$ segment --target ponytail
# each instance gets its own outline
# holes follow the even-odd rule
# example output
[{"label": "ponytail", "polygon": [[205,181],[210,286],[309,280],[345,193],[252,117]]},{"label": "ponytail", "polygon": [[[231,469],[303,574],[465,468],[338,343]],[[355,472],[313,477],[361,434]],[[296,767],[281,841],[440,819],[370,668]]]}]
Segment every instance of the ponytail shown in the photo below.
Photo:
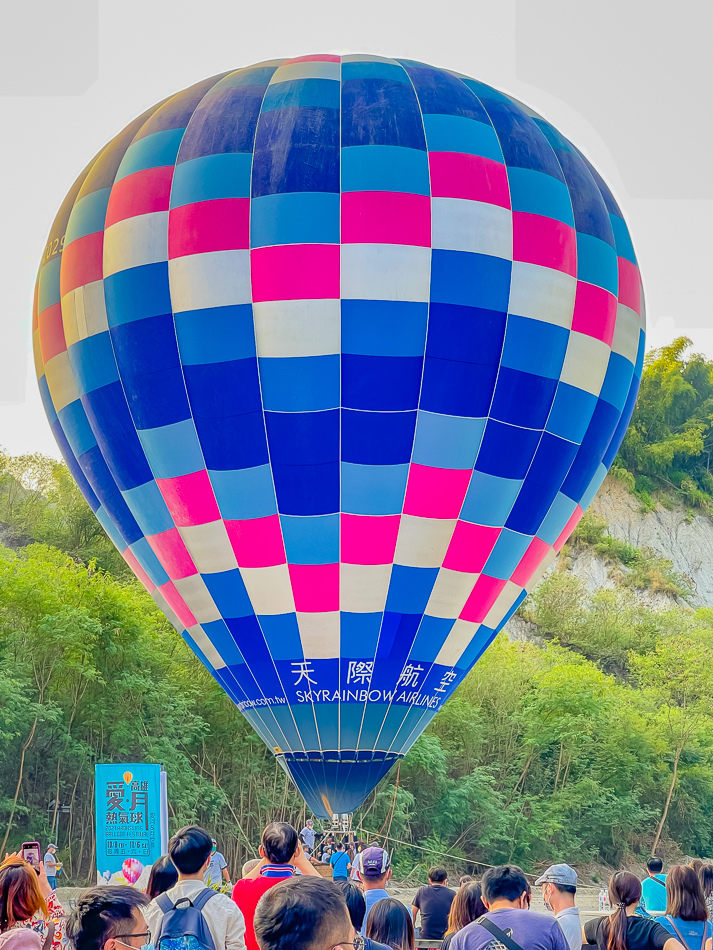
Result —
[{"label": "ponytail", "polygon": [[626,911],[627,907],[639,901],[641,897],[641,884],[637,877],[629,872],[622,871],[614,874],[609,883],[609,896],[611,905],[617,907],[609,919],[607,929],[607,950],[627,950],[626,936],[628,924]]}]

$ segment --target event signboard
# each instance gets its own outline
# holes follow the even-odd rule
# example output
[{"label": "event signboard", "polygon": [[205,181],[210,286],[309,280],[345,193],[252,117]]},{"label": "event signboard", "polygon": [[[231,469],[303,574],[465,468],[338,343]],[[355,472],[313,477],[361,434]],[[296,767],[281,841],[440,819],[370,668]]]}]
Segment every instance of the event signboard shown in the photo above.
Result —
[{"label": "event signboard", "polygon": [[95,765],[97,883],[143,885],[154,862],[167,851],[167,822],[166,777],[160,765],[141,763]]}]

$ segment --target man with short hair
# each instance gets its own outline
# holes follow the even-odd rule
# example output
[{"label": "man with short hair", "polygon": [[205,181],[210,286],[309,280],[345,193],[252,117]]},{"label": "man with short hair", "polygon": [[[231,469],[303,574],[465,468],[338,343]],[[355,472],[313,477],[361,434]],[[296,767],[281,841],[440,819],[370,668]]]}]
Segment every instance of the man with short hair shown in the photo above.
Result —
[{"label": "man with short hair", "polygon": [[227,867],[227,863],[223,854],[217,851],[217,844],[216,839],[212,838],[212,848],[210,861],[205,876],[205,883],[209,886],[220,883],[221,878],[230,885],[230,876]]},{"label": "man with short hair", "polygon": [[45,872],[50,886],[54,891],[56,888],[57,862],[55,855],[57,846],[54,842],[47,845],[47,850],[43,860]]},{"label": "man with short hair", "polygon": [[143,913],[149,902],[148,896],[132,887],[103,885],[86,890],[77,900],[76,907],[66,920],[65,933],[74,950],[140,950],[151,942],[151,935]]},{"label": "man with short hair", "polygon": [[421,913],[420,938],[426,940],[441,940],[446,932],[451,904],[455,896],[455,892],[447,886],[448,882],[446,869],[440,867],[431,867],[428,872],[428,884],[420,887],[414,898],[411,909],[413,920],[415,926],[418,913]]},{"label": "man with short hair", "polygon": [[343,842],[338,842],[336,846],[336,851],[330,856],[330,863],[332,867],[332,879],[335,881],[348,879],[348,872],[351,868],[351,864],[349,859],[349,855],[345,850],[345,846]]},{"label": "man with short hair", "polygon": [[451,941],[449,950],[490,950],[501,944],[503,935],[508,936],[524,950],[570,950],[558,923],[548,916],[530,911],[530,887],[521,869],[511,864],[487,869],[482,879],[483,901],[488,910],[486,915],[457,932]]},{"label": "man with short hair", "polygon": [[581,950],[582,942],[582,927],[579,910],[575,905],[575,898],[577,886],[577,872],[567,864],[557,864],[549,867],[535,882],[536,886],[542,886],[542,894],[546,909],[554,912],[555,918],[560,926],[571,950]]},{"label": "man with short hair", "polygon": [[259,950],[254,928],[254,918],[257,905],[263,895],[276,885],[281,884],[293,877],[298,869],[305,876],[319,876],[318,872],[313,868],[301,847],[296,830],[287,822],[271,822],[264,830],[259,851],[261,859],[254,869],[233,887],[232,898],[244,915],[246,930],[245,938],[247,950]]},{"label": "man with short hair", "polygon": [[665,912],[667,905],[666,875],[662,873],[663,860],[653,855],[647,862],[648,877],[642,881],[642,893],[641,908],[647,912]]},{"label": "man with short hair", "polygon": [[242,912],[229,897],[206,888],[204,877],[210,863],[212,851],[212,839],[204,829],[196,826],[186,826],[178,831],[169,841],[168,853],[178,872],[178,882],[170,889],[152,901],[145,911],[145,918],[155,941],[160,935],[164,911],[160,905],[165,895],[174,907],[178,901],[182,907],[189,901],[193,902],[205,891],[209,891],[210,897],[202,908],[201,912],[213,940],[216,950],[245,950],[245,923]]},{"label": "man with short hair", "polygon": [[300,839],[304,846],[306,852],[311,855],[314,849],[316,833],[314,829],[314,823],[313,819],[307,819],[304,827],[300,833]]},{"label": "man with short hair", "polygon": [[259,950],[345,950],[353,950],[354,932],[343,896],[331,882],[315,875],[293,878],[268,891],[260,901],[255,913],[254,927]]},{"label": "man with short hair", "polygon": [[368,847],[359,854],[357,867],[359,879],[363,884],[366,909],[364,921],[360,930],[360,934],[365,935],[367,920],[372,906],[380,900],[389,897],[386,885],[391,877],[390,859],[388,853],[383,849],[377,846]]}]

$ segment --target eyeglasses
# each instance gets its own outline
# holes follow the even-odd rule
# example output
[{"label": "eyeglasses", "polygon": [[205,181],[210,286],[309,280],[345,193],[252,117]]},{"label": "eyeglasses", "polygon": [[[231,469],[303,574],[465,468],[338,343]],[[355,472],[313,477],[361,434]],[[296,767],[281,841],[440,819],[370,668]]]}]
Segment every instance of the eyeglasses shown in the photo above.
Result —
[{"label": "eyeglasses", "polygon": [[354,941],[350,942],[342,941],[336,945],[330,948],[330,950],[343,950],[341,948],[352,947],[356,950],[363,950],[365,943],[365,939],[361,934],[357,933],[355,936]]},{"label": "eyeglasses", "polygon": [[119,937],[125,937],[129,938],[131,937],[142,938],[146,938],[147,942],[151,942],[151,932],[147,930],[146,932],[136,933],[122,933],[114,935],[114,939],[120,942]]}]

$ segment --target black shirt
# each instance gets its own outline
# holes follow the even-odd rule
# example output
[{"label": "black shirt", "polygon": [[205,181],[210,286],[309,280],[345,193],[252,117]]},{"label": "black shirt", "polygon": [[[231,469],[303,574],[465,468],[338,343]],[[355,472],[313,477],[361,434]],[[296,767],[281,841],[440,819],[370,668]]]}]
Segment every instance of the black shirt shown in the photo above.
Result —
[{"label": "black shirt", "polygon": [[442,885],[435,885],[429,884],[419,888],[412,904],[420,910],[421,918],[420,935],[421,939],[442,939],[448,925],[448,917],[451,905],[456,892]]},{"label": "black shirt", "polygon": [[[671,934],[660,924],[656,920],[635,916],[627,916],[626,947],[630,950],[662,950],[667,940],[671,938]],[[596,944],[599,950],[607,950],[607,941],[609,916],[590,920],[585,923],[584,930],[588,944]]]}]

